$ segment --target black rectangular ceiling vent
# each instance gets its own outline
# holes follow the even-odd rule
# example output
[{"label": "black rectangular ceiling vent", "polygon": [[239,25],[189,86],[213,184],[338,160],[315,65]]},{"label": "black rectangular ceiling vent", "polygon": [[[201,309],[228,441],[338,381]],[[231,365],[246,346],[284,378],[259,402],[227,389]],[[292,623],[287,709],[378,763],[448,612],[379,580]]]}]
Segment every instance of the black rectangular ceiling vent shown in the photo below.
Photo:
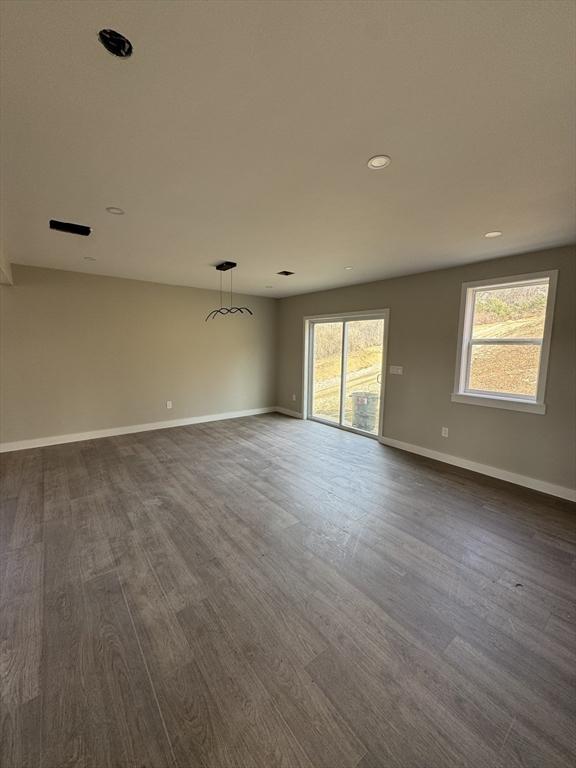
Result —
[{"label": "black rectangular ceiling vent", "polygon": [[216,265],[216,269],[220,271],[227,271],[236,267],[238,263],[229,261],[225,261]]},{"label": "black rectangular ceiling vent", "polygon": [[294,272],[286,270],[282,270],[284,271],[280,271],[276,274],[284,276],[289,276],[294,274]]},{"label": "black rectangular ceiling vent", "polygon": [[73,223],[64,222],[56,220],[50,220],[49,225],[51,229],[63,232],[85,236],[89,236],[91,233],[91,227],[86,226]]}]

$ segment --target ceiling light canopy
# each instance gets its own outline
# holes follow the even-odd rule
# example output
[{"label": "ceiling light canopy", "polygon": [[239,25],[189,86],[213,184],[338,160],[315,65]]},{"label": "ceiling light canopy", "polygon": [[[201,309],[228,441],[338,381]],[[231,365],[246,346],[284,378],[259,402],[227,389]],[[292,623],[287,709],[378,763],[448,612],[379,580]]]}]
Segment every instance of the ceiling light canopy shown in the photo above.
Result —
[{"label": "ceiling light canopy", "polygon": [[367,163],[368,167],[372,170],[378,170],[382,169],[386,167],[390,164],[391,160],[390,156],[384,155],[377,155],[370,158]]},{"label": "ceiling light canopy", "polygon": [[503,233],[500,231],[491,231],[486,233],[485,233],[484,237],[490,239],[500,237]]},{"label": "ceiling light canopy", "polygon": [[108,213],[115,215],[124,215],[125,211],[121,208],[114,206],[110,206],[105,209]]}]

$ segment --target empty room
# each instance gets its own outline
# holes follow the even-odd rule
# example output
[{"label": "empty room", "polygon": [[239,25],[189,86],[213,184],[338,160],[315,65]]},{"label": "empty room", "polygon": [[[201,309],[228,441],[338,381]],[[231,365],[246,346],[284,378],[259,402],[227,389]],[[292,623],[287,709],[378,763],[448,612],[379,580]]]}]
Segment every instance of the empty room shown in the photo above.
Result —
[{"label": "empty room", "polygon": [[4,768],[574,768],[576,751],[576,2],[563,0],[4,0],[0,4],[0,765]]}]

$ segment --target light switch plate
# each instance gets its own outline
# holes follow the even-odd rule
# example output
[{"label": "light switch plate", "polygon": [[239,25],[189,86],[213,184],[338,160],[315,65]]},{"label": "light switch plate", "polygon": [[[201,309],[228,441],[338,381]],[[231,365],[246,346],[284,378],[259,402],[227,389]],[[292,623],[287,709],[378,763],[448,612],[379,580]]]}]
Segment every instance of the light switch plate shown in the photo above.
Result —
[{"label": "light switch plate", "polygon": [[391,365],[390,364],[389,369],[390,374],[397,375],[403,375],[403,366]]}]

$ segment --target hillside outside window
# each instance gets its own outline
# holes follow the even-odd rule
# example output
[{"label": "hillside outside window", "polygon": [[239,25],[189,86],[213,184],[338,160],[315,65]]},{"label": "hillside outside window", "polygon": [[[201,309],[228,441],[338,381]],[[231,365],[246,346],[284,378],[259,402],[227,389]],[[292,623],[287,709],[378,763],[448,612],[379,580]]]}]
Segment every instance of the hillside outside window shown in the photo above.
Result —
[{"label": "hillside outside window", "polygon": [[557,274],[555,271],[492,280],[463,283],[455,385],[452,401],[527,411],[535,413],[545,413],[545,391]]}]

